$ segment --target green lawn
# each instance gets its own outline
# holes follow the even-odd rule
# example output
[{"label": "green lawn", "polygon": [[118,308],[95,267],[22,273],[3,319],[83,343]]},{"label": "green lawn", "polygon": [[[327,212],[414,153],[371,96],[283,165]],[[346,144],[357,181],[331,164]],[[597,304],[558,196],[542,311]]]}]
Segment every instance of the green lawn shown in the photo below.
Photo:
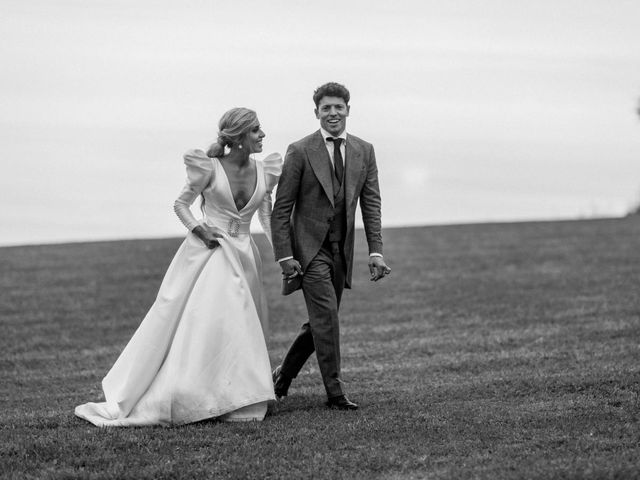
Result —
[{"label": "green lawn", "polygon": [[[353,291],[346,292],[341,320],[344,381],[350,398],[362,406],[358,412],[327,411],[315,358],[291,387],[290,396],[263,423],[227,424],[211,421],[173,428],[99,429],[73,416],[74,405],[101,399],[100,382],[152,302],[164,272],[182,239],[129,241],[0,248],[0,380],[0,473],[3,478],[335,478],[353,479],[466,478],[640,478],[640,216],[617,220],[445,226],[385,230],[386,258],[393,270],[391,278],[369,283],[363,235],[358,236]],[[288,298],[279,296],[279,273],[262,237],[257,238],[266,256],[266,287],[271,309],[270,351],[273,364],[278,363],[306,313],[299,292]]]}]

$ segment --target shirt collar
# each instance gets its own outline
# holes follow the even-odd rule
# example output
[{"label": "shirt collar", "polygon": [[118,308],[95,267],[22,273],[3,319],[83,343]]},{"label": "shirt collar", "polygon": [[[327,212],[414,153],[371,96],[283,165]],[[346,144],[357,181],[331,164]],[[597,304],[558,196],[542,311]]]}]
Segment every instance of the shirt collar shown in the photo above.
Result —
[{"label": "shirt collar", "polygon": [[321,133],[326,144],[326,141],[327,137],[340,138],[342,138],[345,142],[346,143],[347,134],[346,129],[342,132],[342,134],[337,137],[335,137],[322,128],[320,128]]}]

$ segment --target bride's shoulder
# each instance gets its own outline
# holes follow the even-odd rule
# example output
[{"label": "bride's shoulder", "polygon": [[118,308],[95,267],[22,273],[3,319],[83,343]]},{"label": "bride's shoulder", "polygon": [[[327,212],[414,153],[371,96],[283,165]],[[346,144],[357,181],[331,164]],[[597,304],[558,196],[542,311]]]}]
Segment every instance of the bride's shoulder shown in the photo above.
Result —
[{"label": "bride's shoulder", "polygon": [[192,164],[195,165],[206,165],[212,163],[212,159],[206,155],[204,151],[200,149],[189,149],[183,154],[184,163],[188,165]]},{"label": "bride's shoulder", "polygon": [[272,153],[266,157],[262,161],[262,163],[266,173],[276,173],[279,175],[282,169],[283,161],[282,156],[278,153]]},{"label": "bride's shoulder", "polygon": [[204,180],[208,180],[213,172],[214,167],[212,158],[208,157],[204,151],[199,149],[189,149],[183,156],[183,160],[186,167],[189,179],[193,182],[200,182]]},{"label": "bride's shoulder", "polygon": [[282,172],[282,167],[283,163],[282,156],[278,153],[272,153],[263,159],[261,162],[263,166],[264,174],[268,190],[271,190],[278,182],[280,176]]}]

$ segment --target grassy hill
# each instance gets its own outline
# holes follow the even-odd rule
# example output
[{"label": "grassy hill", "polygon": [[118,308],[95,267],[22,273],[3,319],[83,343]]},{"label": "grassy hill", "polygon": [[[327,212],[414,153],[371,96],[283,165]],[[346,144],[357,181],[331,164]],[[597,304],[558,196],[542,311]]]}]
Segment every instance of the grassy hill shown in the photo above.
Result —
[{"label": "grassy hill", "polygon": [[[227,424],[211,421],[175,428],[100,429],[72,416],[75,404],[102,400],[100,382],[152,303],[163,274],[182,239],[128,241],[0,248],[0,380],[0,473],[3,478],[468,478],[640,478],[640,216],[616,220],[446,226],[385,230],[386,258],[393,270],[391,278],[369,283],[363,235],[358,236],[353,290],[346,292],[341,319],[344,381],[350,397],[362,406],[356,413],[325,410],[323,389],[315,360],[310,361],[279,408],[262,423]],[[273,264],[264,238],[257,237],[265,256],[265,280],[271,315],[270,351],[273,365],[278,363],[305,316],[301,295],[279,296],[279,269]]]}]

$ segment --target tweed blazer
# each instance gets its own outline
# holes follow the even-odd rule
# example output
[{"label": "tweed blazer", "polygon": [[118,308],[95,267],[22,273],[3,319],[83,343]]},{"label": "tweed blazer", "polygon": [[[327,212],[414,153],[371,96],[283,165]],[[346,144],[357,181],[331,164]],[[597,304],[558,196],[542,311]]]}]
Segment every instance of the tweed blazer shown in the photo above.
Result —
[{"label": "tweed blazer", "polygon": [[[290,145],[286,154],[271,218],[273,245],[276,260],[292,256],[301,263],[303,271],[317,254],[327,234],[334,215],[333,168],[320,129],[314,133]],[[381,218],[381,202],[378,179],[378,173],[374,150],[371,144],[353,135],[348,133],[345,151],[345,188],[346,230],[344,248],[346,264],[346,287],[350,289],[352,275],[356,208],[359,200],[369,253],[382,253]]]}]

